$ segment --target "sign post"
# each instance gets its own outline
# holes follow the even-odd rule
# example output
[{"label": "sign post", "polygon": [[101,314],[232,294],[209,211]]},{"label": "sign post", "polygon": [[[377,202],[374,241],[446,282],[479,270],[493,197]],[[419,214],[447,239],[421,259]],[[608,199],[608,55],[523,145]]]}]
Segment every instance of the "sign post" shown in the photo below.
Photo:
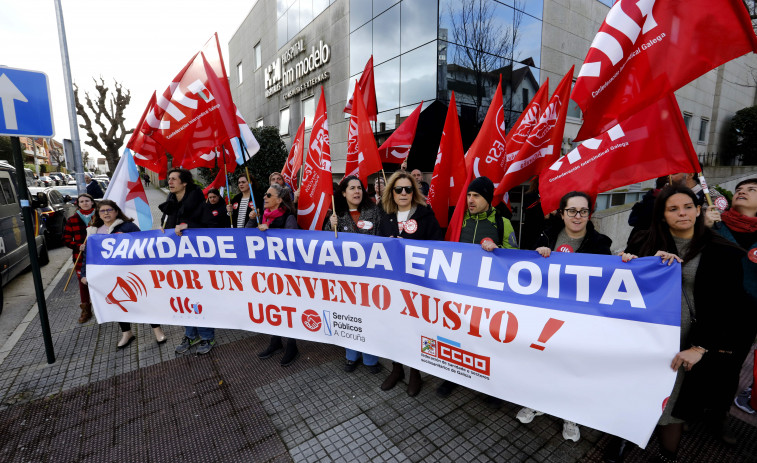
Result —
[{"label": "sign post", "polygon": [[19,136],[40,137],[51,137],[54,133],[48,79],[44,73],[10,68],[0,67],[0,103],[2,110],[0,121],[0,135],[10,135],[16,173],[16,181],[26,236],[44,343],[48,361],[49,365],[55,362],[55,357],[37,253],[30,202],[24,170],[24,165]]}]

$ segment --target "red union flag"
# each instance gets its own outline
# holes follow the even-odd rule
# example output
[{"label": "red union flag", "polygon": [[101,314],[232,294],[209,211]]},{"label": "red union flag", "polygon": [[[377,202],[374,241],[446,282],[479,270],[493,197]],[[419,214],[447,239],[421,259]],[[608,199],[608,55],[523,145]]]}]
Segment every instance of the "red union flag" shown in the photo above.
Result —
[{"label": "red union flag", "polygon": [[355,175],[363,181],[366,186],[368,176],[382,169],[382,165],[378,153],[374,136],[363,103],[361,91],[356,83],[354,94],[356,97],[349,123],[347,152],[345,170],[345,176]]},{"label": "red union flag", "polygon": [[549,86],[549,79],[546,79],[532,99],[528,106],[522,113],[509,132],[506,144],[506,167],[513,161],[533,129],[539,121],[540,116],[547,103]]},{"label": "red union flag", "polygon": [[444,127],[437,155],[428,196],[428,200],[441,227],[447,229],[449,206],[455,206],[466,178],[465,164],[463,147],[456,107],[454,92],[452,92]]},{"label": "red union flag", "polygon": [[505,171],[506,130],[502,97],[501,83],[502,79],[500,74],[499,82],[483,124],[476,138],[466,154],[466,168],[472,170],[474,178],[486,176],[494,182],[502,177]]},{"label": "red union flag", "polygon": [[157,142],[174,157],[174,164],[190,169],[196,167],[214,167],[216,159],[212,149],[239,135],[239,129],[236,123],[236,109],[233,104],[216,36],[207,43],[202,52],[196,54],[157,98],[156,103],[145,115],[146,130],[145,134]]},{"label": "red union flag", "polygon": [[[377,115],[377,103],[375,86],[373,60],[373,56],[371,55],[357,84],[360,89],[363,103],[365,107],[369,120],[376,121]],[[344,113],[353,111],[353,101],[356,95],[353,93],[343,111]]]},{"label": "red union flag", "polygon": [[542,207],[545,213],[556,210],[563,195],[571,191],[585,191],[594,199],[598,193],[652,178],[680,172],[699,172],[701,169],[674,95],[669,94],[660,100],[618,124],[596,138],[587,140],[543,171],[540,176],[540,191]]},{"label": "red union flag", "polygon": [[167,171],[167,157],[164,149],[154,140],[146,135],[146,133],[151,133],[152,129],[145,123],[145,119],[148,113],[152,112],[156,105],[156,94],[154,92],[143,114],[126,145],[132,152],[135,163],[157,173],[160,179],[165,179]]},{"label": "red union flag", "polygon": [[537,124],[535,125],[518,153],[509,165],[501,181],[495,190],[494,197],[501,197],[511,189],[532,177],[539,174],[543,168],[559,158],[568,106],[568,97],[572,80],[574,67],[572,67],[562,79],[540,116]]},{"label": "red union flag", "polygon": [[582,140],[606,131],[611,127],[670,92],[674,91],[708,71],[732,59],[757,49],[757,42],[749,16],[741,0],[689,0],[685,1],[663,0],[620,0],[612,7],[594,39],[579,74],[571,97],[581,108],[584,114],[584,123],[576,139]]},{"label": "red union flag", "polygon": [[298,204],[298,224],[301,229],[314,230],[320,230],[330,205],[333,194],[331,160],[326,105],[323,87],[321,87],[321,94],[315,114],[307,158],[305,162]]},{"label": "red union flag", "polygon": [[401,164],[408,156],[416,133],[417,126],[423,103],[423,100],[418,106],[402,123],[378,149],[381,162],[384,163]]},{"label": "red union flag", "polygon": [[302,165],[304,146],[305,119],[303,121],[299,127],[290,150],[289,155],[283,168],[281,174],[287,184],[291,185],[296,190],[299,186],[298,174]]}]

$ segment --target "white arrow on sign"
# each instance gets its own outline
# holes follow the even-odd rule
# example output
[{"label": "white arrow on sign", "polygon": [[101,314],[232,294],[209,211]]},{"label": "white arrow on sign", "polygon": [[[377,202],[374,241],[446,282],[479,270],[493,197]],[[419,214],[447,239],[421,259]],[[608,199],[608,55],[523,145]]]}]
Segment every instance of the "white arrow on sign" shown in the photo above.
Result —
[{"label": "white arrow on sign", "polygon": [[2,100],[2,105],[5,122],[5,126],[7,130],[17,130],[18,126],[16,116],[14,99],[24,102],[28,102],[27,98],[23,95],[5,74],[1,74],[0,77],[0,100]]}]

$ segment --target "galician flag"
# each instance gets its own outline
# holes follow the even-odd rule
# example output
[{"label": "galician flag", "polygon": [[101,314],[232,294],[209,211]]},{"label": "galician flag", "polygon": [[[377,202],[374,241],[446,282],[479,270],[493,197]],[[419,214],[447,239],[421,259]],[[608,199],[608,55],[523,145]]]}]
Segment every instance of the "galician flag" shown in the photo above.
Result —
[{"label": "galician flag", "polygon": [[151,230],[153,225],[152,215],[144,188],[131,151],[126,147],[116,168],[103,199],[109,199],[117,203],[127,217],[133,218],[141,230]]}]

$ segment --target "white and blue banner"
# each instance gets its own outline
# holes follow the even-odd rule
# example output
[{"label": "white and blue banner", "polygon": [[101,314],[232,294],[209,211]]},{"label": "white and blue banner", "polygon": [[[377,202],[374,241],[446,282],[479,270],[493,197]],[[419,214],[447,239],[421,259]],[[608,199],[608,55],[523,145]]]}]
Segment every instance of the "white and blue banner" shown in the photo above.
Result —
[{"label": "white and blue banner", "polygon": [[490,395],[619,436],[645,447],[676,379],[670,365],[680,343],[680,265],[664,266],[658,258],[641,258],[624,264],[619,257],[555,252],[545,259],[533,251],[496,250],[488,254],[477,245],[368,237],[360,235],[295,230],[217,229],[188,229],[182,237],[158,231],[90,236],[87,249],[87,277],[98,322],[121,321],[241,329],[334,344],[393,360]]}]

